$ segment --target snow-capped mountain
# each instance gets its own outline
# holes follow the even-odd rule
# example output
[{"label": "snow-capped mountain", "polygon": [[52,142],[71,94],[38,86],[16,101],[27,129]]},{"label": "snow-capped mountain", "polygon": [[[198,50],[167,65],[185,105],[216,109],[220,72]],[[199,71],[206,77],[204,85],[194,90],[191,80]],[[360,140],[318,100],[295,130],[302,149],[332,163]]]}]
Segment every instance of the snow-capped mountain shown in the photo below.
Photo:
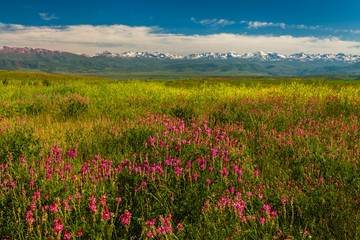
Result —
[{"label": "snow-capped mountain", "polygon": [[156,52],[152,53],[148,52],[133,52],[129,51],[121,53],[112,53],[108,51],[105,51],[105,52],[97,54],[96,53],[96,57],[112,57],[131,58],[144,58],[163,59],[183,59],[184,57],[177,55],[166,53],[162,53]]},{"label": "snow-capped mountain", "polygon": [[[291,61],[310,62],[319,61],[343,63],[348,63],[350,64],[360,62],[360,55],[345,54],[341,53],[335,54],[318,54],[296,53],[287,55],[276,53],[259,51],[254,53],[238,53],[231,51],[232,52],[222,53],[212,52],[191,54],[184,56],[175,54],[154,52],[135,52],[129,51],[121,53],[114,53],[107,51],[99,53],[94,56],[90,56],[83,54],[77,54],[88,58],[97,57],[120,58],[137,58],[169,60],[227,60],[231,59],[238,60],[245,60],[255,62],[272,62]],[[0,53],[9,54],[41,55],[62,55],[66,52],[48,50],[46,49],[24,47],[26,48],[15,48],[4,46],[0,48]]]},{"label": "snow-capped mountain", "polygon": [[121,53],[113,53],[108,51],[92,56],[85,55],[80,53],[73,53],[36,48],[20,48],[0,47],[0,70],[21,70],[60,73],[82,74],[86,73],[109,74],[119,73],[124,74],[132,74],[137,73],[149,76],[152,74],[160,74],[162,77],[169,73],[169,77],[181,75],[186,77],[201,76],[205,76],[210,73],[213,76],[239,76],[253,74],[271,76],[301,76],[319,74],[335,74],[360,75],[360,56],[348,54],[317,54],[297,53],[286,55],[276,53],[259,51],[254,53],[238,53],[234,52],[220,53],[212,52],[191,54],[184,56],[174,54],[155,52],[133,52],[129,51]]},{"label": "snow-capped mountain", "polygon": [[342,62],[347,63],[351,63],[360,62],[360,55],[349,55],[341,53],[335,54],[315,54],[297,53],[286,55],[276,53],[259,51],[254,53],[238,53],[234,52],[222,53],[211,52],[195,54],[192,54],[185,56],[178,55],[166,53],[160,53],[156,52],[152,53],[148,52],[130,52],[130,51],[118,54],[119,53],[112,53],[107,51],[96,55],[98,57],[109,57],[132,58],[142,58],[165,59],[172,59],[195,60],[199,59],[208,60],[216,60],[239,59],[258,61],[276,61],[295,60],[303,62],[319,61]]}]

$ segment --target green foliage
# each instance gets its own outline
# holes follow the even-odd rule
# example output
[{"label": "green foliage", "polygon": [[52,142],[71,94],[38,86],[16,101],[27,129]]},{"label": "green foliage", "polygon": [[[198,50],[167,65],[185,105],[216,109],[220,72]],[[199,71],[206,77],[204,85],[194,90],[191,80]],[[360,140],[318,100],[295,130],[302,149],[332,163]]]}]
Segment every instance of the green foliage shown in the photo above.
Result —
[{"label": "green foliage", "polygon": [[34,135],[34,131],[33,127],[28,125],[26,119],[15,119],[11,121],[0,122],[2,127],[0,133],[0,164],[4,163],[10,159],[19,159],[22,154],[25,153],[29,156],[36,155],[40,152],[39,139],[38,137]]},{"label": "green foliage", "polygon": [[[87,77],[0,71],[0,79],[3,83],[0,92],[0,234],[2,238],[21,239],[64,239],[66,230],[74,240],[80,229],[83,234],[79,239],[148,239],[153,234],[155,239],[274,239],[358,239],[360,235],[359,221],[360,181],[359,159],[360,147],[360,87],[354,82],[334,80],[296,79],[213,79],[150,81],[127,81],[121,82]],[[59,224],[64,228],[60,231],[53,230]]]},{"label": "green foliage", "polygon": [[80,95],[73,94],[59,99],[57,102],[58,105],[62,116],[66,118],[69,117],[79,116],[87,111],[91,103],[90,100],[86,99],[85,97],[81,97]]}]

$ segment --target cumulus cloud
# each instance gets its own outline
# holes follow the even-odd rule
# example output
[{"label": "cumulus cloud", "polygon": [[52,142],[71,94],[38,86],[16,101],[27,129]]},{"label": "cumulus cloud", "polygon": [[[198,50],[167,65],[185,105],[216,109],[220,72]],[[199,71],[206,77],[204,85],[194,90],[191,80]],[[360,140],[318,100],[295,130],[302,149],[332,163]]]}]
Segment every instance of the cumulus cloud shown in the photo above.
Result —
[{"label": "cumulus cloud", "polygon": [[56,19],[57,19],[59,18],[54,15],[55,14],[43,13],[39,13],[39,15],[43,20],[48,21]]},{"label": "cumulus cloud", "polygon": [[234,51],[237,52],[254,52],[259,50],[287,54],[296,52],[317,53],[342,53],[360,54],[360,42],[352,41],[345,41],[338,38],[294,37],[289,35],[279,36],[234,34],[226,33],[203,35],[189,35],[164,33],[161,29],[154,27],[148,27],[144,26],[134,27],[123,25],[103,25],[99,26],[89,25],[47,26],[26,26],[0,23],[0,46],[21,47],[34,47],[73,52],[76,53],[85,53],[91,55],[107,50],[113,52],[135,51],[166,52],[184,55],[192,53],[209,52],[207,51],[222,52]]},{"label": "cumulus cloud", "polygon": [[232,21],[224,19],[206,19],[198,21],[194,18],[191,18],[191,22],[192,21],[195,23],[203,25],[209,25],[215,27],[220,26],[224,26],[231,25],[235,24],[235,21]]}]

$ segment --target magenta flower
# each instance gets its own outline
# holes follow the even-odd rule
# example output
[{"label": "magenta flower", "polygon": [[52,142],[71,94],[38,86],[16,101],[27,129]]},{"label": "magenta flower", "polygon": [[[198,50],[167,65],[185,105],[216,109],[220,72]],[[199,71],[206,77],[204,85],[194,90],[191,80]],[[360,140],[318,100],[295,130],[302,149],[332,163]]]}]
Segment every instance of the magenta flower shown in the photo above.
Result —
[{"label": "magenta flower", "polygon": [[135,192],[141,191],[141,188],[136,185],[135,186],[134,188]]},{"label": "magenta flower", "polygon": [[186,163],[188,167],[191,167],[191,163],[192,164],[190,160]]},{"label": "magenta flower", "polygon": [[36,203],[35,205],[34,203],[30,205],[30,207],[31,211],[35,211],[36,207]]},{"label": "magenta flower", "polygon": [[70,211],[71,210],[69,204],[68,205],[68,200],[66,199],[64,199],[63,202],[64,207],[66,211]]},{"label": "magenta flower", "polygon": [[159,228],[156,229],[156,233],[159,235],[160,235],[165,232],[164,228],[159,227]]},{"label": "magenta flower", "polygon": [[68,156],[73,158],[74,160],[76,157],[76,152],[73,150],[71,149],[67,151],[67,154]]},{"label": "magenta flower", "polygon": [[79,237],[81,237],[83,234],[81,228],[79,228],[79,230],[76,236]]},{"label": "magenta flower", "polygon": [[40,190],[36,192],[35,191],[34,196],[36,196],[38,200],[39,198],[40,200],[40,194],[41,194]]},{"label": "magenta flower", "polygon": [[53,222],[54,228],[53,228],[55,235],[56,235],[63,230],[63,225],[61,219],[55,218]]},{"label": "magenta flower", "polygon": [[108,208],[105,204],[105,207],[103,211],[103,219],[106,220],[110,219],[111,218],[110,214],[108,210]]},{"label": "magenta flower", "polygon": [[50,211],[56,213],[58,212],[58,204],[56,202],[52,202],[54,203],[50,206]]},{"label": "magenta flower", "polygon": [[90,203],[89,206],[89,208],[92,213],[96,213],[97,212],[97,208],[96,204],[92,203]]},{"label": "magenta flower", "polygon": [[146,221],[145,224],[149,226],[154,226],[156,222],[156,218],[154,216],[153,219],[150,221]]},{"label": "magenta flower", "polygon": [[67,240],[71,239],[71,236],[69,232],[67,231],[69,230],[65,230],[64,239],[68,239]]},{"label": "magenta flower", "polygon": [[161,229],[163,233],[170,232],[172,232],[173,228],[172,230],[171,221],[171,213],[169,213],[169,215],[167,218],[163,218],[162,214],[160,217],[161,226],[160,231]]},{"label": "magenta flower", "polygon": [[129,211],[126,211],[125,213],[120,216],[121,224],[124,225],[129,225],[130,223],[130,222],[132,215]]},{"label": "magenta flower", "polygon": [[266,221],[267,220],[263,217],[259,219],[260,224],[264,224]]},{"label": "magenta flower", "polygon": [[216,150],[217,149],[213,148],[211,150],[211,155],[214,157],[216,157]]},{"label": "magenta flower", "polygon": [[183,231],[183,223],[179,223],[177,226],[178,233],[179,232]]},{"label": "magenta flower", "polygon": [[77,193],[77,197],[76,195],[77,199],[81,199],[82,197],[78,191]]},{"label": "magenta flower", "polygon": [[106,197],[107,199],[106,193],[102,196],[101,197],[99,201],[99,203],[104,204],[106,203]]},{"label": "magenta flower", "polygon": [[96,213],[97,212],[96,199],[93,194],[90,199],[90,201],[89,208],[92,213]]},{"label": "magenta flower", "polygon": [[146,234],[148,238],[152,239],[154,236],[151,231],[151,230],[150,228],[147,232],[147,234]]},{"label": "magenta flower", "polygon": [[268,204],[265,204],[264,203],[263,208],[268,214],[269,212],[270,214],[271,208]]},{"label": "magenta flower", "polygon": [[35,219],[31,216],[33,216],[33,214],[31,210],[29,211],[28,211],[26,215],[26,219],[25,219],[27,224],[31,225],[34,221],[35,223]]}]

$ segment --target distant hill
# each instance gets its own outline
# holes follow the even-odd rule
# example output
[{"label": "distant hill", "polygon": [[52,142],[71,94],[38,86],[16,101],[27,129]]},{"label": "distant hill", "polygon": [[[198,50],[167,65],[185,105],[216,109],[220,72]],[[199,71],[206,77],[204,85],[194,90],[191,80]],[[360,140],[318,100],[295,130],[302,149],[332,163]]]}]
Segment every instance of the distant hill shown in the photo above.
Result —
[{"label": "distant hill", "polygon": [[119,54],[106,52],[93,56],[81,55],[65,52],[33,48],[18,48],[2,47],[0,50],[0,69],[5,70],[69,74],[77,74],[93,76],[100,76],[118,79],[137,78],[160,78],[211,77],[267,76],[299,76],[329,74],[340,74],[349,75],[360,74],[360,56],[355,55],[335,54],[307,54],[303,53],[293,54],[287,56],[275,53],[271,53],[259,52],[250,54],[246,53],[238,54],[233,52],[225,53],[213,53],[191,54],[187,56],[182,56],[165,53],[131,52],[127,52]]}]

